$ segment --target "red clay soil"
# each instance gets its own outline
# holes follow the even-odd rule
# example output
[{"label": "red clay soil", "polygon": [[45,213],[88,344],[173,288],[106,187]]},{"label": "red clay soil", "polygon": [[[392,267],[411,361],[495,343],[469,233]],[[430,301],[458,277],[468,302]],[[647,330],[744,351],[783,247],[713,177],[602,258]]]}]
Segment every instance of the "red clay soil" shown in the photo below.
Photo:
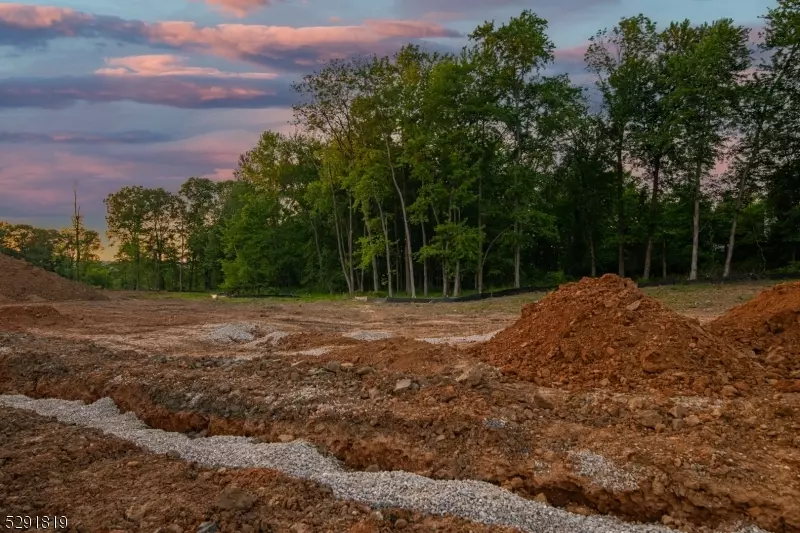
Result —
[{"label": "red clay soil", "polygon": [[56,274],[34,266],[24,261],[0,254],[0,301],[24,302],[29,301],[101,300],[108,300],[106,296],[83,284],[68,280]]},{"label": "red clay soil", "polygon": [[30,327],[37,328],[59,326],[66,326],[71,324],[72,320],[58,312],[55,308],[50,305],[15,305],[11,306],[0,307],[0,330],[9,331],[21,331]]},{"label": "red clay soil", "polygon": [[657,389],[670,392],[689,391],[711,395],[720,391],[733,396],[763,382],[754,361],[725,341],[704,330],[697,321],[678,314],[641,292],[633,281],[608,274],[600,278],[585,278],[579,282],[564,285],[540,301],[523,307],[521,319],[482,346],[476,347],[476,354],[506,373],[544,385],[566,386],[574,390],[600,388],[625,391]]},{"label": "red clay soil", "polygon": [[458,358],[458,352],[455,348],[445,345],[433,345],[426,342],[405,338],[392,338],[383,340],[355,344],[327,354],[321,357],[322,360],[334,360],[339,362],[373,366],[395,372],[413,372],[423,374],[440,373],[447,367],[452,365]]},{"label": "red clay soil", "polygon": [[768,378],[782,380],[776,387],[787,392],[800,392],[800,282],[780,284],[762,292],[750,301],[732,309],[727,313],[707,325],[709,330],[747,349],[752,350],[758,360],[767,368]]},{"label": "red clay soil", "polygon": [[478,533],[513,533],[511,528],[481,525],[449,517],[435,517],[398,509],[385,509],[377,513],[362,504],[334,499],[330,490],[312,482],[292,479],[277,472],[261,469],[208,469],[162,455],[149,454],[129,443],[94,430],[61,424],[24,411],[5,409],[0,412],[0,435],[3,445],[0,456],[0,510],[5,525],[7,516],[20,517],[10,526],[25,529],[24,517],[66,517],[69,532],[192,533],[205,521],[214,521],[222,532],[282,532],[305,533],[332,531],[344,533],[379,533],[396,531],[455,533],[467,531]]}]

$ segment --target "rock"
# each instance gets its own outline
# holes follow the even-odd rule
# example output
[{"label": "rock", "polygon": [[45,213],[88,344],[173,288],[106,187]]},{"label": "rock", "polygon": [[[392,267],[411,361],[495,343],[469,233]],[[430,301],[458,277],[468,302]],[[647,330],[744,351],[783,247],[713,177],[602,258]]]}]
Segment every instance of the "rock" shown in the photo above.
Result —
[{"label": "rock", "polygon": [[710,383],[710,379],[706,376],[702,376],[696,379],[695,379],[691,389],[698,394],[702,394]]},{"label": "rock", "polygon": [[145,503],[140,505],[133,505],[127,508],[124,515],[126,519],[134,522],[138,522],[142,520],[145,516],[149,508],[149,503]]},{"label": "rock", "polygon": [[363,390],[360,395],[360,398],[363,399],[368,399],[370,398],[370,394],[369,391],[365,390]]},{"label": "rock", "polygon": [[330,361],[325,365],[325,369],[329,371],[329,372],[336,373],[340,372],[342,368],[340,363],[336,361]]},{"label": "rock", "polygon": [[626,306],[626,310],[631,311],[636,311],[639,307],[641,304],[641,300],[638,300]]},{"label": "rock", "polygon": [[607,346],[605,350],[606,353],[610,356],[612,356],[616,354],[616,350],[615,348],[611,346]]},{"label": "rock", "polygon": [[736,387],[735,387],[731,385],[727,385],[723,387],[722,386],[721,393],[722,395],[729,398],[737,396],[739,392]]},{"label": "rock", "polygon": [[247,492],[235,485],[228,485],[220,494],[217,504],[218,507],[225,510],[235,510],[246,511],[253,507],[257,500],[257,496]]},{"label": "rock", "polygon": [[701,422],[699,418],[695,415],[689,415],[689,416],[685,418],[686,425],[690,427],[694,427],[699,425]]},{"label": "rock", "polygon": [[282,434],[278,436],[278,440],[283,443],[287,443],[292,441],[295,440],[293,435],[289,434]]},{"label": "rock", "polygon": [[216,523],[211,521],[201,523],[198,527],[197,533],[218,533],[219,529]]},{"label": "rock", "polygon": [[396,529],[402,529],[407,528],[408,524],[407,520],[400,518],[395,521],[394,525]]},{"label": "rock", "polygon": [[674,431],[676,431],[680,430],[684,427],[685,423],[686,422],[682,419],[678,418],[679,419],[673,419],[672,422],[672,427]]},{"label": "rock", "polygon": [[662,516],[661,521],[664,525],[670,525],[674,523],[674,520],[670,515],[666,514]]},{"label": "rock", "polygon": [[681,405],[675,405],[672,409],[668,410],[670,415],[677,419],[681,419],[685,417],[688,411],[686,407]]},{"label": "rock", "polygon": [[294,524],[289,528],[292,533],[312,533],[312,529],[310,525],[303,523],[299,522]]},{"label": "rock", "polygon": [[219,385],[218,389],[220,393],[225,394],[229,393],[231,390],[231,385],[228,383],[223,383]]},{"label": "rock", "polygon": [[546,505],[550,505],[549,501],[544,493],[537,493],[533,500]]},{"label": "rock", "polygon": [[374,371],[373,370],[372,368],[368,366],[364,366],[357,369],[355,372],[357,375],[362,376],[370,373]]},{"label": "rock", "polygon": [[175,459],[180,459],[180,457],[181,457],[179,452],[175,450],[171,450],[166,453],[167,457],[169,457]]},{"label": "rock", "polygon": [[442,391],[440,395],[441,401],[445,402],[449,402],[457,397],[457,393],[456,393],[454,388],[451,384],[450,386],[445,387]]},{"label": "rock", "polygon": [[483,374],[480,368],[474,367],[465,371],[459,376],[455,379],[458,383],[462,383],[474,387],[480,384],[483,379]]},{"label": "rock", "polygon": [[406,391],[410,389],[412,384],[412,380],[407,378],[397,381],[394,390],[395,393],[402,392]]},{"label": "rock", "polygon": [[551,401],[544,397],[541,393],[537,391],[534,395],[533,400],[534,405],[539,408],[551,410],[554,407]]},{"label": "rock", "polygon": [[748,392],[750,389],[749,384],[748,386],[745,382],[739,381],[733,383],[733,386],[738,390],[742,392]]},{"label": "rock", "polygon": [[378,396],[379,392],[380,391],[376,388],[374,387],[368,390],[369,398],[374,399]]},{"label": "rock", "polygon": [[656,411],[652,410],[646,410],[639,412],[638,417],[639,423],[645,427],[654,429],[658,425],[662,424],[662,418],[660,414]]},{"label": "rock", "polygon": [[627,404],[628,410],[635,412],[641,410],[644,406],[644,399],[639,397],[635,397],[630,399]]},{"label": "rock", "polygon": [[169,533],[183,533],[183,529],[177,524],[173,523],[165,529]]},{"label": "rock", "polygon": [[786,358],[778,353],[772,353],[765,358],[765,363],[773,366],[778,365],[785,361]]}]

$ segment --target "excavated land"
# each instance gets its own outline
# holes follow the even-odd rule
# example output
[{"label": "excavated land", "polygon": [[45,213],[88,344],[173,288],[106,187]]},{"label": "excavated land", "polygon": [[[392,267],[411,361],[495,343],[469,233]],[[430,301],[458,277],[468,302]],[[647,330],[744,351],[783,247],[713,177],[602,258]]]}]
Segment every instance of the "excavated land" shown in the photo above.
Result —
[{"label": "excavated land", "polygon": [[[754,333],[730,334],[723,316],[707,327],[648,296],[629,281],[607,276],[564,286],[514,315],[492,305],[393,305],[358,302],[321,303],[192,301],[116,298],[106,301],[53,302],[60,320],[34,319],[0,326],[0,505],[4,515],[67,515],[73,531],[375,531],[739,531],[800,532],[800,394],[785,384],[792,379],[788,353],[797,348],[793,337],[780,337],[783,359],[769,358],[770,346],[753,347]],[[749,310],[754,325],[769,321],[774,305]]]},{"label": "excavated land", "polygon": [[68,280],[56,274],[34,266],[22,260],[16,259],[0,253],[0,303],[7,302],[33,302],[79,300],[103,300],[108,299],[105,295],[82,284]]}]

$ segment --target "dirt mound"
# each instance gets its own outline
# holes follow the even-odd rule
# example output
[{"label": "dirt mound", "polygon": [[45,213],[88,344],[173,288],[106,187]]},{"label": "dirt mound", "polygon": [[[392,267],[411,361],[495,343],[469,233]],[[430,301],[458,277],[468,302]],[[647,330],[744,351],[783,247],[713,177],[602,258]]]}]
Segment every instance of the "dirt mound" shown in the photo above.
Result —
[{"label": "dirt mound", "polygon": [[20,302],[33,301],[97,300],[108,300],[106,296],[85,285],[68,280],[56,274],[34,266],[24,261],[0,254],[0,301],[4,300]]},{"label": "dirt mound", "polygon": [[[733,309],[707,325],[708,329],[716,334],[745,348],[751,349],[760,362],[767,367],[768,378],[781,379],[800,380],[800,286],[800,282],[780,284],[762,292],[750,301]],[[800,392],[800,381],[790,384]]]},{"label": "dirt mound", "polygon": [[632,281],[609,274],[599,278],[585,278],[579,282],[565,285],[538,302],[523,307],[521,318],[515,324],[499,333],[489,342],[475,349],[477,355],[507,373],[545,385],[567,385],[574,389],[602,387],[622,390],[655,388],[670,391],[693,391],[708,394],[721,391],[727,384],[729,395],[759,384],[753,362],[726,342],[703,329],[697,321],[683,317],[642,293]]},{"label": "dirt mound", "polygon": [[49,305],[28,305],[24,306],[14,305],[9,306],[0,307],[0,330],[13,331],[17,331],[32,327],[37,328],[68,325],[72,323],[71,319],[61,314],[53,307]]}]

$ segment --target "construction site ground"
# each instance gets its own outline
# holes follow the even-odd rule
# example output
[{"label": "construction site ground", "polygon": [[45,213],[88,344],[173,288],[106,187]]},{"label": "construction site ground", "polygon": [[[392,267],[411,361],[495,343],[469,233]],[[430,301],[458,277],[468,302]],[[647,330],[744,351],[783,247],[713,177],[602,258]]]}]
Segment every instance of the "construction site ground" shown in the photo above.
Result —
[{"label": "construction site ground", "polygon": [[[697,329],[684,340],[687,353],[709,347],[709,376],[690,365],[664,379],[649,378],[653,347],[635,356],[645,370],[622,367],[631,342],[576,350],[574,365],[566,343],[558,368],[536,363],[535,347],[519,341],[524,321],[549,308],[522,307],[546,296],[535,294],[465,303],[389,304],[349,300],[227,299],[202,296],[107,293],[105,299],[56,301],[27,300],[0,304],[0,433],[0,518],[66,516],[73,532],[229,532],[559,531],[576,516],[575,531],[624,531],[638,523],[690,532],[739,531],[800,532],[800,378],[790,356],[753,353],[744,343],[745,334],[719,344],[712,331],[714,319],[770,286],[764,283],[667,287],[629,290],[618,315],[660,342],[633,314],[668,313],[676,328]],[[163,437],[131,430],[140,441],[106,431],[114,409],[99,422],[65,404],[32,403],[29,399],[78,400],[87,403],[108,400],[162,435],[180,433],[198,446],[215,435],[251,437],[252,446],[304,442],[348,473],[409,472],[425,480],[482,481],[511,493],[507,515],[491,506],[497,495],[469,504],[438,507],[394,494],[364,497],[334,474],[299,476],[264,467],[219,467],[180,450],[157,454],[140,443]],[[513,357],[524,352],[532,359],[514,368]],[[602,370],[605,364],[615,373],[635,376],[621,379]],[[617,365],[596,359],[594,349]],[[578,332],[572,325],[562,340]]]}]

